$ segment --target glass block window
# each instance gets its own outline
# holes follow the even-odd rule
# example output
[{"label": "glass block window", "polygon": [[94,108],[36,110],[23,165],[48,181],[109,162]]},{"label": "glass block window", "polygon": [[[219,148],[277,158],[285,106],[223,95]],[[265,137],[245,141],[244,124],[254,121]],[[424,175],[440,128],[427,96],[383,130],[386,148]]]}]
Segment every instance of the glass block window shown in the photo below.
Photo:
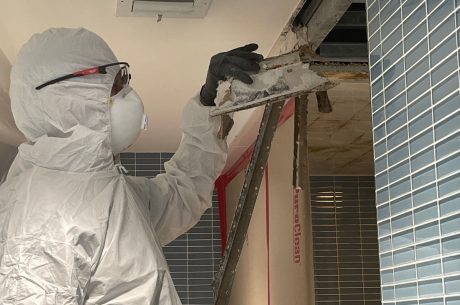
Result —
[{"label": "glass block window", "polygon": [[[381,297],[380,290],[378,244],[376,218],[374,177],[313,176],[311,180],[311,197],[314,261],[315,287],[316,305],[328,305],[332,304],[345,305],[369,305],[380,304]],[[384,281],[389,281],[388,277],[393,275],[386,275]],[[389,247],[383,243],[381,247]],[[384,210],[378,213],[386,213]],[[386,243],[390,243],[390,239]]]},{"label": "glass block window", "polygon": [[460,255],[460,92],[459,88],[460,0],[367,0],[370,74],[373,118],[377,213],[380,251],[380,267],[382,282],[383,304],[459,304],[460,286],[459,275]]}]

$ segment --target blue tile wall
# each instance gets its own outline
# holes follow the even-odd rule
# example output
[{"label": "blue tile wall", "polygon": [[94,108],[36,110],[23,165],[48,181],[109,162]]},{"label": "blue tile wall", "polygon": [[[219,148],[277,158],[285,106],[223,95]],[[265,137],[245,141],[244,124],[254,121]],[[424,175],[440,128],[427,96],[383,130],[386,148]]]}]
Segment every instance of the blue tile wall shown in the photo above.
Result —
[{"label": "blue tile wall", "polygon": [[[315,284],[315,291],[316,305],[379,305],[381,299],[380,288],[378,245],[376,217],[374,177],[328,176],[312,176],[311,181],[311,196]],[[382,216],[389,216],[388,208],[382,207],[377,213]],[[380,247],[389,248],[391,242],[388,238]],[[393,281],[392,275],[388,274],[383,280],[384,282]]]},{"label": "blue tile wall", "polygon": [[369,52],[374,138],[374,150],[376,182],[377,221],[379,230],[381,285],[383,304],[460,304],[460,92],[459,88],[460,0],[367,0]]},{"label": "blue tile wall", "polygon": [[[212,284],[215,272],[217,272],[221,259],[221,242],[219,212],[217,199],[217,195],[214,193],[213,201],[213,205],[202,217],[199,223],[193,228],[168,245],[163,249],[170,268],[172,277],[181,300],[184,305],[213,305],[214,303]],[[168,161],[172,157],[173,153],[121,153],[121,162],[131,175],[151,178],[161,173],[164,173],[164,163]]]}]

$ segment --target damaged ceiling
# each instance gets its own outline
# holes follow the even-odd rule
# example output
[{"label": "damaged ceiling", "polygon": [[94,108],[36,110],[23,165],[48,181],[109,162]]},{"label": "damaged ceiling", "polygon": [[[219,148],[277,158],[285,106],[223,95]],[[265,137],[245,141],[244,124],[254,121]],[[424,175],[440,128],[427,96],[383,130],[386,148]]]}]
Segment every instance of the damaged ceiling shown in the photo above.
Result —
[{"label": "damaged ceiling", "polygon": [[[367,79],[353,81],[353,76],[350,81],[341,82],[338,86],[328,91],[333,111],[329,113],[322,113],[318,112],[316,97],[312,94],[309,100],[308,129],[308,143],[309,147],[310,175],[374,175],[371,101],[369,83]],[[368,58],[367,43],[367,29],[365,7],[364,1],[353,1],[334,27],[328,33],[315,52],[324,58],[344,58],[348,61],[359,62],[367,62]],[[297,22],[305,24],[308,10],[297,15]],[[309,4],[314,5],[317,1],[311,0]]]},{"label": "damaged ceiling", "polygon": [[316,98],[314,94],[309,95],[308,129],[308,138],[310,169],[310,175],[373,175],[373,156],[370,90],[368,82],[343,82],[336,87],[328,91],[333,110],[331,113],[319,113]]},{"label": "damaged ceiling", "polygon": [[[331,113],[319,113],[315,94],[310,94],[309,99],[308,128],[308,138],[310,171],[311,175],[374,175],[370,88],[367,73],[346,73],[332,73],[340,76],[341,80],[338,86],[328,91],[333,110]],[[366,66],[367,72],[367,51],[366,22],[364,1],[354,1],[332,0],[325,1],[315,0],[308,0],[302,2],[278,39],[270,53],[271,57],[297,49],[308,42],[309,32],[315,33],[311,45],[321,57],[359,63]],[[232,138],[232,144],[229,156],[232,165],[252,142],[256,136],[263,109],[257,109],[238,134]],[[353,69],[353,65],[345,64],[343,72],[349,68]]]}]

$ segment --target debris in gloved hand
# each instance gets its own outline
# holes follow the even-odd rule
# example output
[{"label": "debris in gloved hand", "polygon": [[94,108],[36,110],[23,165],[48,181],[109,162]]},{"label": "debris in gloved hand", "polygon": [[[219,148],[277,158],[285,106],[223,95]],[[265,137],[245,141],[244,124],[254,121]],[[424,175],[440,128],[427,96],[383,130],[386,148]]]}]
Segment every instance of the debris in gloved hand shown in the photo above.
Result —
[{"label": "debris in gloved hand", "polygon": [[318,75],[309,69],[309,64],[301,62],[298,52],[264,60],[260,63],[261,69],[259,73],[251,75],[253,82],[252,84],[246,84],[237,80],[229,80],[220,84],[226,88],[218,90],[227,90],[228,99],[216,101],[217,107],[210,112],[212,116],[220,115],[234,112],[270,103],[283,101],[287,98],[304,94],[310,92],[326,90],[336,85],[334,83]]},{"label": "debris in gloved hand", "polygon": [[[215,105],[221,106],[227,102],[231,101],[230,88],[231,84],[231,80],[229,81],[224,81],[220,83],[217,89],[217,95],[214,101]],[[234,124],[233,118],[233,114],[226,114],[222,116],[222,120],[220,128],[218,132],[218,139],[225,139],[228,135],[230,131]]]},{"label": "debris in gloved hand", "polygon": [[232,50],[214,55],[211,59],[205,84],[202,87],[200,94],[200,100],[203,105],[212,106],[216,105],[214,102],[217,92],[217,88],[220,81],[223,81],[230,77],[241,81],[248,84],[253,83],[249,73],[257,73],[260,69],[259,63],[263,60],[263,56],[254,52],[259,48],[257,44],[252,43]]}]

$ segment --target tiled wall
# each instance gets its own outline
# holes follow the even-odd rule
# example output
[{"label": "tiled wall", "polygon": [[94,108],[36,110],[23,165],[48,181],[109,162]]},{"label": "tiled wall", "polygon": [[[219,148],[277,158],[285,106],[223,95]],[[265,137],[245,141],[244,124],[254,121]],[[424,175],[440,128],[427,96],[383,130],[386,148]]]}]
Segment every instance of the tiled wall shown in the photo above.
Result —
[{"label": "tiled wall", "polygon": [[378,251],[374,178],[359,176],[312,176],[311,181],[311,202],[312,208],[315,291],[317,305],[381,305]]},{"label": "tiled wall", "polygon": [[371,73],[374,143],[381,272],[383,303],[388,304],[460,304],[460,101],[459,90],[460,0],[367,0],[368,27]]},{"label": "tiled wall", "polygon": [[[213,207],[206,212],[196,226],[164,248],[164,252],[169,265],[174,282],[180,297],[184,305],[200,304],[205,305],[210,305],[214,304],[212,285],[214,274],[218,269],[221,258],[221,239],[220,230],[219,211],[217,203],[217,195],[213,196]],[[123,153],[121,156],[121,162],[131,175],[148,177],[152,177],[164,172],[164,164],[172,157],[172,153]]]}]

